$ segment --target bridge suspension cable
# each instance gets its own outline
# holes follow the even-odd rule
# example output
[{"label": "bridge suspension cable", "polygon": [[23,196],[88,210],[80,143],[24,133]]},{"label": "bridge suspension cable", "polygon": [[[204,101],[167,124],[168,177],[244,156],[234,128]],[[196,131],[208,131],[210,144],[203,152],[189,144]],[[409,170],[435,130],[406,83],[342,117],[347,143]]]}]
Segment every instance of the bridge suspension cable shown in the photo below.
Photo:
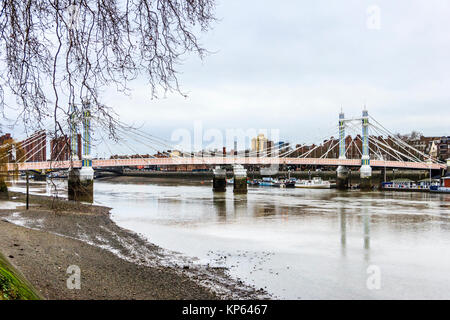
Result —
[{"label": "bridge suspension cable", "polygon": [[[371,142],[378,148],[381,146],[387,149],[382,149],[392,157],[396,159],[401,162],[404,162],[404,159],[401,157],[407,158],[405,159],[413,160],[413,162],[417,162],[416,160],[394,149],[387,144],[385,144],[374,138],[373,136],[369,135],[368,137]],[[376,154],[378,153],[371,148],[369,143],[369,148],[372,154]],[[361,136],[357,135],[355,136],[362,142]],[[355,125],[352,124],[352,129],[355,130]],[[395,153],[393,154],[386,150],[391,150]]]},{"label": "bridge suspension cable", "polygon": [[401,145],[414,151],[421,155],[425,158],[427,158],[431,161],[438,164],[443,163],[439,161],[434,159],[433,159],[428,155],[410,145],[406,143],[401,139],[400,139],[394,134],[387,129],[380,123],[375,119],[373,117],[369,116],[379,127],[377,128],[380,130],[382,130],[387,133],[387,135],[391,137],[395,140]]},{"label": "bridge suspension cable", "polygon": [[[351,127],[346,126],[348,127],[347,128],[351,129],[354,134],[356,131],[356,135],[355,138],[360,140],[362,145],[363,141],[360,136],[358,131],[359,127],[358,129],[355,124],[350,123]],[[403,162],[402,158],[397,155],[393,154],[395,155],[389,153],[389,155],[398,160]],[[362,152],[357,145],[355,141],[355,139],[352,139],[360,154],[362,157]],[[371,148],[369,143],[369,151],[370,149],[371,153],[376,154],[376,152]],[[369,134],[369,140],[370,142],[372,138]],[[378,144],[376,144],[377,146],[378,148]]]},{"label": "bridge suspension cable", "polygon": [[[410,154],[408,155],[405,154],[399,150],[396,150],[390,146],[386,142],[386,144],[383,143],[378,141],[378,143],[393,151],[398,154],[414,162],[422,162],[422,160],[416,156],[409,152],[409,151],[402,147],[402,149],[406,151],[406,152]],[[377,127],[371,127],[376,130],[378,134],[379,133],[376,128]],[[396,141],[391,139],[391,141],[392,141],[398,145]]]}]

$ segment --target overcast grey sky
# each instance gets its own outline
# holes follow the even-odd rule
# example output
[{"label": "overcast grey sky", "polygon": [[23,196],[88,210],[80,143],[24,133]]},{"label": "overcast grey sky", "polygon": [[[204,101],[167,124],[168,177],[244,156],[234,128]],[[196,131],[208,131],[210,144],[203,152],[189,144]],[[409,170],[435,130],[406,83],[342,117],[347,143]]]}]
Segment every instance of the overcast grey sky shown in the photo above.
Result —
[{"label": "overcast grey sky", "polygon": [[[302,1],[298,0],[267,1],[247,0],[220,0],[217,9],[218,22],[213,30],[201,37],[203,45],[214,53],[202,61],[194,55],[188,56],[179,68],[181,88],[189,95],[187,99],[174,92],[159,100],[150,100],[150,90],[143,80],[131,83],[132,95],[128,97],[106,90],[104,99],[121,115],[123,121],[144,125],[146,131],[168,139],[175,130],[182,128],[192,130],[194,122],[201,120],[204,128],[228,129],[233,128],[280,129],[280,138],[295,143],[310,141],[322,137],[331,126],[336,125],[341,106],[347,116],[359,116],[365,104],[370,114],[392,131],[405,133],[415,129],[427,135],[450,135],[450,2],[446,0],[382,0],[378,1],[350,0],[335,1],[331,0]],[[376,18],[369,8],[375,5],[379,10],[380,23],[377,29]]]},{"label": "overcast grey sky", "polygon": [[[335,124],[341,107],[348,116],[359,116],[365,103],[371,115],[393,131],[406,132],[416,129],[428,135],[450,135],[450,2],[445,0],[370,1],[358,0],[334,1],[329,0],[311,1],[285,0],[276,2],[249,0],[221,0],[216,9],[219,20],[213,31],[202,36],[202,43],[214,53],[201,62],[196,56],[188,57],[180,68],[182,88],[189,94],[186,99],[174,93],[161,100],[149,100],[150,92],[143,82],[134,82],[132,98],[109,95],[108,103],[114,106],[127,122],[138,121],[155,134],[169,138],[172,131],[178,128],[192,129],[195,120],[202,120],[205,128],[279,128],[282,139],[300,142],[319,137],[322,130]],[[373,23],[373,11],[367,11],[374,4],[380,9],[379,30]]]}]

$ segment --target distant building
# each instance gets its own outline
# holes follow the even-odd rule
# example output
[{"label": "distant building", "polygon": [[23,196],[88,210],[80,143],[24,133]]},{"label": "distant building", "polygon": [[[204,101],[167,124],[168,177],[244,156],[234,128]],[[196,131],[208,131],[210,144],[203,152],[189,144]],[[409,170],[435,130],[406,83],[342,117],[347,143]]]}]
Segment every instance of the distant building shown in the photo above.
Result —
[{"label": "distant building", "polygon": [[2,145],[12,140],[11,134],[9,133],[7,133],[1,136],[0,137],[0,145]]},{"label": "distant building", "polygon": [[280,141],[276,143],[275,144],[278,154],[280,154],[284,145],[285,145],[285,142],[281,141]]},{"label": "distant building", "polygon": [[39,162],[46,161],[46,147],[47,139],[46,132],[43,130],[36,132],[26,139],[21,142],[20,145],[24,152],[23,159],[17,159],[18,161],[29,162]]},{"label": "distant building", "polygon": [[[65,136],[56,137],[50,141],[50,159],[53,161],[66,161],[71,159],[71,139],[64,135]],[[81,134],[77,134],[76,156],[78,157],[78,161],[82,159],[82,139]]]},{"label": "distant building", "polygon": [[[275,147],[277,150],[278,155],[286,155],[288,151],[292,150],[291,149],[290,144],[291,143],[280,141],[275,144]],[[288,155],[291,156],[291,154]]]},{"label": "distant building", "polygon": [[153,156],[156,158],[168,158],[168,157],[167,153],[162,153],[159,151]]},{"label": "distant building", "polygon": [[437,141],[432,141],[430,145],[428,154],[429,154],[431,158],[436,159],[438,158],[438,146],[439,140]]},{"label": "distant building", "polygon": [[[11,150],[15,150],[14,144],[13,146],[6,147],[3,151],[8,153],[8,162],[13,162],[15,159],[14,160],[15,152]],[[9,143],[13,142],[13,140],[10,133],[3,134],[5,135],[0,136],[0,145],[8,144]],[[6,160],[6,155],[2,152],[0,155],[0,156],[5,158]]]},{"label": "distant building", "polygon": [[267,149],[267,143],[268,139],[261,133],[262,134],[257,134],[259,135],[255,138],[252,138],[251,145],[251,151],[256,152],[261,152]]},{"label": "distant building", "polygon": [[267,156],[270,157],[272,157],[270,156],[277,154],[274,151],[274,142],[269,140],[267,142]]},{"label": "distant building", "polygon": [[442,137],[441,137],[437,146],[438,152],[438,159],[442,161],[445,161],[450,158],[450,136],[444,136]]},{"label": "distant building", "polygon": [[56,138],[55,138],[50,141],[50,159],[53,161],[65,161],[70,159],[70,139],[65,136],[61,136]]},{"label": "distant building", "polygon": [[[435,151],[433,152],[434,156],[430,155],[432,150],[430,150],[435,148],[437,142],[439,142],[440,138],[441,137],[426,137],[421,135],[419,138],[411,139],[406,140],[405,142],[416,149],[422,153],[432,156],[433,158],[437,158],[437,155]],[[423,156],[419,156],[420,158],[424,158]]]},{"label": "distant building", "polygon": [[181,152],[177,150],[174,150],[169,153],[171,158],[177,157],[181,157],[182,155],[182,153]]}]

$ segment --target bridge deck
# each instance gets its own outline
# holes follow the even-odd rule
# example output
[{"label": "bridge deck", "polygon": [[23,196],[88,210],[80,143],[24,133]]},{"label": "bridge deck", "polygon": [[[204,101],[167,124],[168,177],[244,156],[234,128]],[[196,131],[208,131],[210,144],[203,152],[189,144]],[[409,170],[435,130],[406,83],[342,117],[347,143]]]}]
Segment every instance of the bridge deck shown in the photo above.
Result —
[{"label": "bridge deck", "polygon": [[[316,158],[275,158],[267,157],[263,158],[259,157],[205,157],[203,158],[198,157],[194,158],[148,158],[126,159],[101,159],[93,160],[93,167],[109,167],[159,165],[201,165],[205,164],[210,165],[239,164],[266,165],[313,165],[336,166],[340,165],[347,166],[361,166],[361,160],[357,159],[338,159]],[[16,164],[11,163],[7,164],[8,171],[21,170],[63,169],[73,167],[77,168],[81,167],[81,161],[48,161],[44,162],[28,162]],[[435,164],[393,161],[371,160],[370,163],[372,167],[382,167],[412,169],[441,169],[446,168],[446,164]]]}]

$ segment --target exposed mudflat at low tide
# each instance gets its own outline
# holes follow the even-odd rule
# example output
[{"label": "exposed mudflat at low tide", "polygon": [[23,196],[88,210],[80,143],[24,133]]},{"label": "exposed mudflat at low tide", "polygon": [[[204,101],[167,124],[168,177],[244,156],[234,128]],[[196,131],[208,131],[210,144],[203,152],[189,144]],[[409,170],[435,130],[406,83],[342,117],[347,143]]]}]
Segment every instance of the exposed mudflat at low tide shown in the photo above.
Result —
[{"label": "exposed mudflat at low tide", "polygon": [[[209,299],[232,298],[249,298],[264,297],[263,293],[230,279],[222,269],[195,264],[189,258],[166,251],[148,241],[134,232],[122,229],[109,219],[108,208],[96,207],[91,210],[86,206],[75,211],[64,201],[59,209],[49,210],[48,203],[40,198],[41,203],[26,211],[21,203],[15,202],[16,208],[0,209],[0,250],[25,276],[39,291],[46,299]],[[81,290],[69,290],[66,283],[69,276],[66,271],[73,264],[81,269]],[[38,198],[32,197],[35,203]]]}]

